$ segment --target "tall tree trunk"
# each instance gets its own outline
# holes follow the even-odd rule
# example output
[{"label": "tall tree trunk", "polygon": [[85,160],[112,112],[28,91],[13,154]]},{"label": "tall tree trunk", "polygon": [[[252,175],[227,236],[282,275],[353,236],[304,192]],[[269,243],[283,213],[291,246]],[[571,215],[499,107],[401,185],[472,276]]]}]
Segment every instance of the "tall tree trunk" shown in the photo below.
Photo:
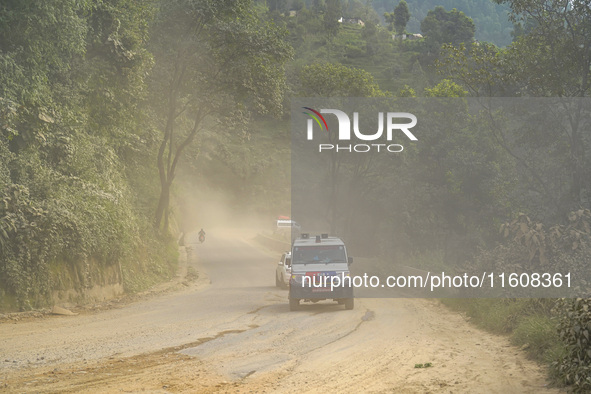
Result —
[{"label": "tall tree trunk", "polygon": [[[174,119],[176,115],[175,109],[171,107],[169,113],[163,139],[158,154],[158,167],[160,176],[161,190],[155,218],[155,225],[156,229],[165,231],[168,229],[169,221],[170,192],[176,173],[177,166],[182,153],[187,146],[193,141],[198,131],[202,121],[207,114],[200,108],[195,115],[192,129],[180,144],[176,147],[172,146],[173,139]],[[164,159],[167,152],[167,160]],[[165,221],[161,227],[163,219]]]},{"label": "tall tree trunk", "polygon": [[167,209],[167,207],[165,195],[168,191],[161,185],[162,188],[161,191],[157,207],[155,219],[155,226],[158,230],[159,229],[161,224],[164,213]]}]

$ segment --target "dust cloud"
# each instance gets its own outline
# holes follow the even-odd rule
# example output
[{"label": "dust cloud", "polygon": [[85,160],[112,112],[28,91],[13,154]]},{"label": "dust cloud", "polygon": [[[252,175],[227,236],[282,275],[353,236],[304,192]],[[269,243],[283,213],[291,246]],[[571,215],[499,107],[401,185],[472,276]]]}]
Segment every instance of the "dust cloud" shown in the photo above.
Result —
[{"label": "dust cloud", "polygon": [[246,204],[241,204],[238,197],[233,193],[214,189],[205,184],[198,184],[185,181],[182,185],[174,208],[177,212],[179,231],[186,233],[198,232],[202,227],[207,234],[222,238],[243,237],[253,237],[258,233],[269,234],[273,232],[276,220],[278,215],[290,214],[279,210],[276,214],[270,212],[266,213],[256,212]]}]

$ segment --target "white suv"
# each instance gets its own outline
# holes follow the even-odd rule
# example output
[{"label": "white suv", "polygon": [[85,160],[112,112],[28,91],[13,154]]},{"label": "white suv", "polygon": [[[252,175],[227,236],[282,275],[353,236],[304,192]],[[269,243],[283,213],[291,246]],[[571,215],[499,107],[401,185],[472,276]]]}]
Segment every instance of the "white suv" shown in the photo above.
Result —
[{"label": "white suv", "polygon": [[277,287],[286,288],[288,287],[291,274],[291,252],[285,252],[282,256],[280,260],[277,265],[275,279],[275,283]]}]

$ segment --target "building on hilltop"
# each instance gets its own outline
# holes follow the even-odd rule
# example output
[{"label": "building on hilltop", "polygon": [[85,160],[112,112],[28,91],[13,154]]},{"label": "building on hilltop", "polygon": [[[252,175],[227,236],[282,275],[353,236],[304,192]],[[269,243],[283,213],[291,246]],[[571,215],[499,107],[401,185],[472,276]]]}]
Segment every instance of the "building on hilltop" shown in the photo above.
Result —
[{"label": "building on hilltop", "polygon": [[352,24],[356,24],[362,26],[366,25],[365,24],[360,18],[345,18],[341,17],[338,21],[340,23]]},{"label": "building on hilltop", "polygon": [[392,37],[394,40],[399,39],[404,40],[408,39],[409,40],[418,40],[423,38],[422,34],[403,34],[401,35],[393,34]]}]

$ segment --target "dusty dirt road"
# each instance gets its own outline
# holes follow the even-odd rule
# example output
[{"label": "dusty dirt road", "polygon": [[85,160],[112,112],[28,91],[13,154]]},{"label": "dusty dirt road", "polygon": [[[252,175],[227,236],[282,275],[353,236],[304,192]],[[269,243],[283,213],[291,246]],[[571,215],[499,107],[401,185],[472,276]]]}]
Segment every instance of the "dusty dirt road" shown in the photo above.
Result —
[{"label": "dusty dirt road", "polygon": [[[358,299],[354,311],[330,303],[306,305],[298,312],[289,312],[286,291],[274,287],[274,271],[278,257],[237,238],[224,238],[211,235],[203,245],[195,244],[195,236],[187,239],[193,251],[188,262],[204,275],[197,283],[186,290],[99,313],[36,319],[24,322],[0,324],[0,392],[253,392],[488,393],[553,393],[559,391],[547,388],[543,370],[502,337],[490,335],[471,326],[459,314],[448,311],[435,301],[416,299]],[[414,368],[419,363],[432,363],[431,368]]]}]

